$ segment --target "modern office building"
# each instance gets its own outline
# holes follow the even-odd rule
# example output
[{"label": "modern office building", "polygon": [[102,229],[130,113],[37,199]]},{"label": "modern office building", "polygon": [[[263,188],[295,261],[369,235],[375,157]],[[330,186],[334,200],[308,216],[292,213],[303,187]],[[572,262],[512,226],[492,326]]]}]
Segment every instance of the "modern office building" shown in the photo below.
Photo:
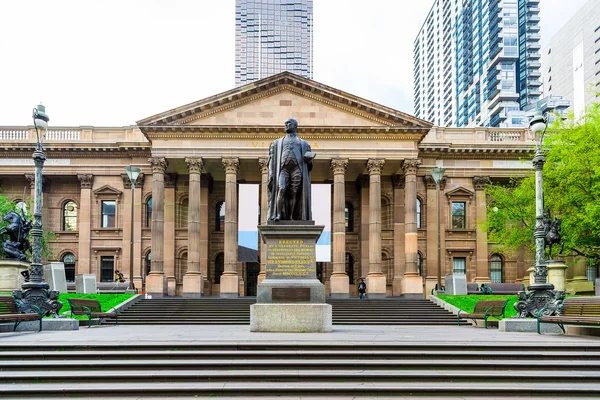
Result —
[{"label": "modern office building", "polygon": [[544,94],[562,96],[571,102],[576,118],[582,115],[586,106],[593,102],[598,101],[597,94],[600,90],[600,0],[589,0],[552,38],[543,51]]},{"label": "modern office building", "polygon": [[539,0],[436,0],[414,43],[414,95],[415,115],[439,126],[469,127],[476,126],[507,127],[527,125],[523,107],[538,100],[541,94],[539,15]]},{"label": "modern office building", "polygon": [[236,87],[285,71],[291,72],[309,79],[313,79],[313,0],[236,0],[236,32],[235,83]]}]

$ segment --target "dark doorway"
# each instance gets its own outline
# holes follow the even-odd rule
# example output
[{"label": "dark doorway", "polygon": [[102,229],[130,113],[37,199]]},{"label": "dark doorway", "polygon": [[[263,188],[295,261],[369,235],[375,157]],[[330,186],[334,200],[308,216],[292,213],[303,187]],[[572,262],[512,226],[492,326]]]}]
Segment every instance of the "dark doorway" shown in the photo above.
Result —
[{"label": "dark doorway", "polygon": [[248,262],[246,265],[246,296],[256,296],[257,292],[258,276],[260,272],[260,264],[255,262]]}]

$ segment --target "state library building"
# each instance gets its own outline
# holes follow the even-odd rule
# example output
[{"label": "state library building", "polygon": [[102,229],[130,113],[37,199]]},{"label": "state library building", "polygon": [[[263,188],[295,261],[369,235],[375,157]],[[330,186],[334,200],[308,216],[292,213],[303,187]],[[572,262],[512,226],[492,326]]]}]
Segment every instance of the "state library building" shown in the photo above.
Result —
[{"label": "state library building", "polygon": [[[327,201],[312,202],[328,211],[330,235],[327,260],[317,264],[317,275],[331,297],[356,296],[359,278],[365,278],[370,297],[401,296],[422,297],[436,285],[438,269],[438,229],[442,274],[465,273],[468,282],[527,282],[527,270],[533,263],[534,256],[523,251],[510,255],[498,253],[479,227],[486,219],[486,183],[532,173],[533,141],[527,129],[476,128],[441,128],[407,114],[296,75],[286,72],[138,121],[137,125],[115,128],[93,127],[50,127],[43,145],[47,158],[43,173],[43,226],[56,235],[49,243],[54,261],[64,261],[67,279],[73,281],[76,274],[95,274],[98,282],[114,281],[114,270],[120,270],[128,280],[132,258],[135,287],[160,296],[212,296],[231,297],[256,295],[256,286],[265,276],[265,249],[260,242],[252,249],[238,245],[240,213],[252,208],[266,211],[267,159],[270,142],[285,135],[284,122],[291,116],[299,122],[298,136],[309,142],[316,155],[312,172],[312,184],[328,185]],[[23,201],[23,187],[27,187],[26,197],[33,197],[35,133],[34,127],[0,127],[0,182],[3,195],[16,202]],[[133,190],[124,168],[135,165],[142,170]],[[254,199],[238,195],[241,184],[255,184],[258,194]],[[436,166],[446,168],[438,193],[430,171]],[[259,212],[255,225],[266,223],[266,212]],[[438,199],[441,219],[437,220]]]}]

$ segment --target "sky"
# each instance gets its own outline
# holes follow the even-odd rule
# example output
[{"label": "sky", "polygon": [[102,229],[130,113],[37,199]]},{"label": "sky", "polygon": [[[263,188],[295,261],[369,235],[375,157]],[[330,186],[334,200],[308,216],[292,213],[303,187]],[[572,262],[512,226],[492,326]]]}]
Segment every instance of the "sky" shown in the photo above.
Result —
[{"label": "sky", "polygon": [[[40,101],[45,105],[52,126],[127,126],[149,116],[234,88],[235,0],[0,0],[0,126],[32,125],[31,111]],[[408,113],[413,113],[413,83],[412,70],[413,44],[434,0],[314,0],[314,79],[327,85]],[[587,0],[540,0],[542,47]]]}]

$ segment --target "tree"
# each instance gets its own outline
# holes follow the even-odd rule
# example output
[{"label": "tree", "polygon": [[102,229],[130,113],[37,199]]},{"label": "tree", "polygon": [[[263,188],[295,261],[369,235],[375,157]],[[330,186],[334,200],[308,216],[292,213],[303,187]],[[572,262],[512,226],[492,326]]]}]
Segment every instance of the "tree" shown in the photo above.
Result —
[{"label": "tree", "polygon": [[[565,250],[589,259],[600,260],[600,104],[594,104],[586,110],[586,114],[578,122],[571,116],[565,121],[559,120],[547,129],[544,147],[546,158],[543,173],[543,179],[545,207],[553,218],[562,218],[562,228],[561,233],[565,246]],[[486,190],[489,197],[488,208],[488,221],[485,228],[489,231],[489,241],[497,243],[502,250],[509,252],[514,251],[522,246],[534,248],[533,235],[535,223],[535,179],[533,173],[519,180],[513,180],[510,185],[490,184]]]}]

